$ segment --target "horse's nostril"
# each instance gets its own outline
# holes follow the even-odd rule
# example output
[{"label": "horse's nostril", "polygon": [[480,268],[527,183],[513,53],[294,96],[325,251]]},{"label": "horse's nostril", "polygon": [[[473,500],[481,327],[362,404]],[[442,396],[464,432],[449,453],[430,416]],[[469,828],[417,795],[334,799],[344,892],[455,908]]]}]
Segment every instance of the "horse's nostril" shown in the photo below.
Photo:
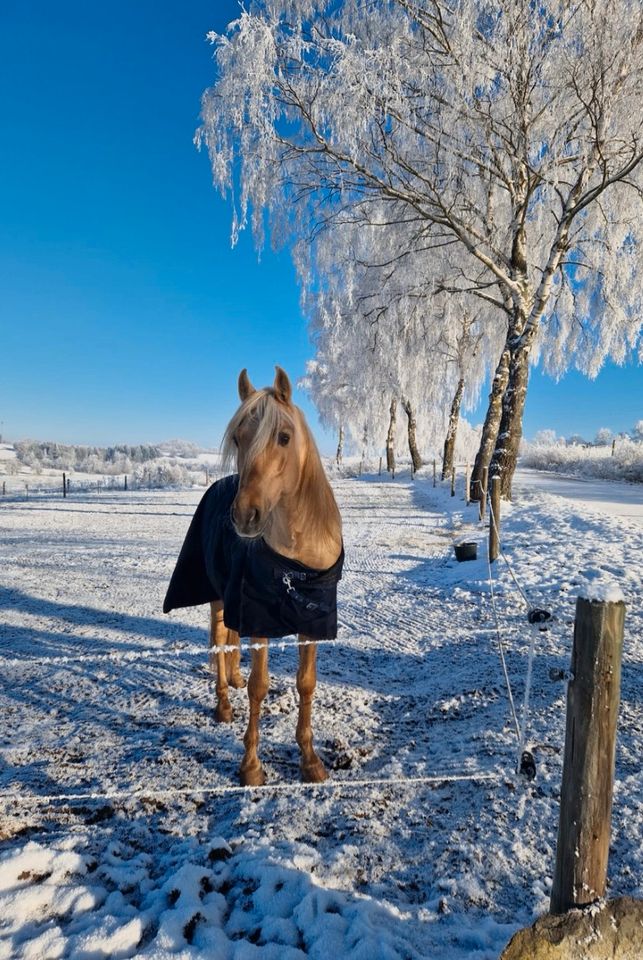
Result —
[{"label": "horse's nostril", "polygon": [[249,511],[248,518],[248,525],[258,525],[260,516],[258,509],[253,508]]}]

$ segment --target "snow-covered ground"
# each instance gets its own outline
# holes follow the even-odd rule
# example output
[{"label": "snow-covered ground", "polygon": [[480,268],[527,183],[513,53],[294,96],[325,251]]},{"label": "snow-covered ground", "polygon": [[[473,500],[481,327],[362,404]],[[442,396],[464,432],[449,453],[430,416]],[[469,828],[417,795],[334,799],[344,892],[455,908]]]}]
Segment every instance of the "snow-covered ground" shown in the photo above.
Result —
[{"label": "snow-covered ground", "polygon": [[545,632],[527,625],[524,606],[501,559],[493,571],[514,694],[522,700],[530,641],[536,641],[528,734],[539,772],[531,783],[514,774],[516,742],[495,642],[485,560],[456,564],[451,542],[462,535],[485,542],[474,509],[423,479],[336,479],[335,486],[344,517],[347,564],[340,594],[340,642],[321,646],[313,729],[332,778],[321,787],[299,786],[296,743],[295,649],[275,643],[260,746],[270,780],[267,788],[238,790],[236,778],[246,713],[245,692],[235,692],[236,719],[230,727],[215,724],[213,680],[207,671],[206,610],[160,614],[163,593],[200,492],[145,492],[8,500],[0,505],[0,711],[0,958],[215,957],[223,960],[321,958],[495,958],[513,931],[547,907],[554,859],[564,727],[565,686],[549,676],[569,666],[575,596],[581,580],[606,575],[621,586],[628,603],[609,892],[643,895],[643,793],[639,768],[643,745],[643,628],[640,602],[643,531],[638,517],[618,516],[541,489],[524,475],[517,483],[518,502],[504,511],[503,536],[508,557],[532,603],[552,610],[555,618]]},{"label": "snow-covered ground", "polygon": [[538,492],[557,496],[572,501],[582,507],[583,511],[588,511],[627,518],[643,526],[643,484],[635,484],[613,481],[605,481],[587,478],[564,477],[554,473],[524,468],[518,471],[514,483],[515,492],[519,499],[530,493]]}]

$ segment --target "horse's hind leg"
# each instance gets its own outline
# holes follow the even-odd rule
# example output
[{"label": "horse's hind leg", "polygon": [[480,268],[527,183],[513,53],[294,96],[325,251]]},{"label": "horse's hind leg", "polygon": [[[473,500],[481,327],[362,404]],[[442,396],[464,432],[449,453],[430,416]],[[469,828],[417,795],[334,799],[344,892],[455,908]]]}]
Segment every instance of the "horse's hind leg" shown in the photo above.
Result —
[{"label": "horse's hind leg", "polygon": [[215,712],[216,719],[220,722],[231,722],[233,717],[232,710],[228,695],[228,684],[226,664],[226,655],[223,648],[227,644],[228,631],[223,621],[223,604],[219,601],[210,602],[211,619],[210,640],[210,666],[214,673],[216,669],[216,684],[217,704]]},{"label": "horse's hind leg", "polygon": [[227,645],[236,647],[237,648],[226,653],[226,669],[228,682],[233,688],[238,689],[243,688],[246,684],[240,670],[240,639],[239,635],[235,630],[228,629]]},{"label": "horse's hind leg", "polygon": [[[256,786],[265,784],[266,778],[258,756],[257,750],[259,741],[259,720],[262,703],[268,691],[269,680],[268,673],[268,648],[266,639],[257,640],[253,637],[253,646],[251,650],[251,670],[248,683],[249,709],[249,723],[244,738],[245,752],[240,769],[240,783],[245,786]],[[261,644],[256,648],[254,644]]]},{"label": "horse's hind leg", "polygon": [[[322,782],[327,779],[328,775],[322,762],[314,750],[311,720],[312,702],[316,684],[316,657],[317,651],[315,643],[307,643],[299,646],[299,668],[297,674],[297,688],[299,695],[299,712],[296,733],[296,739],[301,751],[301,761],[300,765],[302,778],[305,782]],[[305,641],[306,637],[300,636],[300,641]]]}]

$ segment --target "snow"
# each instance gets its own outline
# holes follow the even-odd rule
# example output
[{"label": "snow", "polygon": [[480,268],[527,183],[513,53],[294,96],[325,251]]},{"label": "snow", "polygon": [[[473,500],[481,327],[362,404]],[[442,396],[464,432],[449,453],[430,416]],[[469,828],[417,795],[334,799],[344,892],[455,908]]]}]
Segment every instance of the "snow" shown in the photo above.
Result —
[{"label": "snow", "polygon": [[611,444],[604,446],[590,446],[573,443],[555,442],[526,444],[520,461],[523,466],[584,479],[597,479],[643,483],[643,441],[620,437],[615,440],[613,453]]},{"label": "snow", "polygon": [[[235,720],[229,727],[213,721],[214,685],[207,668],[206,610],[160,615],[163,592],[200,491],[141,491],[4,500],[0,507],[0,678],[0,958],[206,957],[236,960],[303,957],[495,959],[513,931],[547,908],[554,860],[565,721],[565,684],[551,681],[549,671],[569,668],[575,598],[583,579],[617,582],[627,602],[609,893],[643,895],[643,805],[639,761],[643,746],[643,634],[640,609],[642,528],[637,517],[617,516],[517,479],[518,501],[502,508],[503,549],[531,603],[554,612],[552,622],[532,628],[502,557],[493,566],[494,586],[516,706],[524,696],[529,645],[536,643],[527,733],[539,772],[531,783],[515,775],[516,741],[495,642],[483,529],[473,508],[424,477],[335,479],[344,520],[347,564],[340,591],[340,642],[321,646],[313,717],[316,742],[331,776],[320,788],[298,784],[294,649],[271,647],[271,689],[262,718],[260,751],[270,780],[266,789],[237,789],[246,709],[245,691],[234,691]],[[478,561],[456,563],[452,543],[461,538],[478,541]]]},{"label": "snow", "polygon": [[630,519],[643,526],[643,484],[637,484],[577,477],[565,477],[552,473],[532,469],[522,468],[517,471],[513,486],[519,497],[536,491],[555,495],[582,505],[583,511]]},{"label": "snow", "polygon": [[599,577],[592,579],[587,579],[579,585],[579,597],[595,602],[602,602],[619,603],[624,602],[625,598],[623,592],[618,584],[606,578]]},{"label": "snow", "polygon": [[0,443],[0,460],[16,460],[16,454],[15,450],[11,444]]}]

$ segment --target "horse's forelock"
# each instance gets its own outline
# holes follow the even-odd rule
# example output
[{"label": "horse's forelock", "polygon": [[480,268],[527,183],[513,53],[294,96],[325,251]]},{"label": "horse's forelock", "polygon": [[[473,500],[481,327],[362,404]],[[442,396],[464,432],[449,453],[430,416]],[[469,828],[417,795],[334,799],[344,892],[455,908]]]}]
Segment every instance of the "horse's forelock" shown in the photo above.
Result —
[{"label": "horse's forelock", "polygon": [[255,419],[258,425],[251,444],[247,452],[247,463],[251,464],[273,439],[281,426],[286,424],[295,430],[295,420],[283,403],[277,400],[273,388],[268,387],[256,391],[245,400],[234,414],[225,431],[222,450],[223,467],[226,472],[235,467],[237,448],[233,438],[236,432],[247,417]]}]

